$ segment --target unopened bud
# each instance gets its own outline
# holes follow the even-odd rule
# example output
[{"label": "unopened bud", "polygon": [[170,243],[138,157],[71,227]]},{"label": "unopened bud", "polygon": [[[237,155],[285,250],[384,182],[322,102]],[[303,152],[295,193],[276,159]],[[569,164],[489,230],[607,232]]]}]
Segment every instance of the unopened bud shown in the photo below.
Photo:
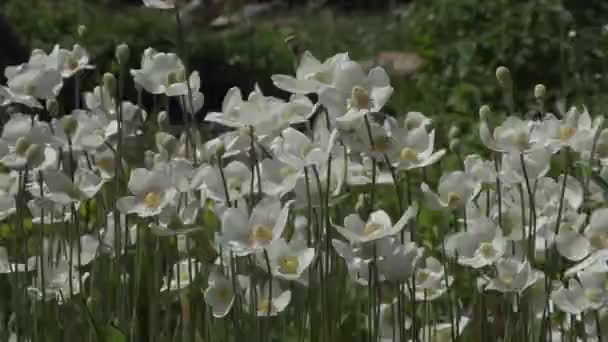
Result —
[{"label": "unopened bud", "polygon": [[163,149],[169,153],[171,155],[173,155],[177,147],[178,142],[176,138],[173,136],[167,133],[163,132],[158,132],[156,135],[156,143],[159,149]]},{"label": "unopened bud", "polygon": [[154,166],[155,158],[155,154],[153,151],[147,150],[144,153],[144,163],[146,168],[148,169],[152,169]]},{"label": "unopened bud", "polygon": [[51,117],[57,117],[59,112],[59,105],[57,100],[53,98],[51,98],[46,101],[46,107],[47,111]]},{"label": "unopened bud", "polygon": [[116,92],[117,86],[117,82],[115,76],[111,73],[105,73],[103,76],[103,85],[106,91],[113,96]]},{"label": "unopened bud", "polygon": [[450,151],[454,152],[458,150],[460,146],[461,141],[459,140],[461,139],[452,139],[451,141],[450,139],[449,147]]},{"label": "unopened bud", "polygon": [[129,60],[130,56],[130,50],[128,45],[124,43],[119,45],[118,45],[115,52],[116,58],[119,64],[125,66],[123,65],[128,65]]},{"label": "unopened bud", "polygon": [[70,116],[66,117],[62,120],[62,124],[63,128],[65,134],[70,137],[74,135],[77,129],[78,125],[78,121],[72,117]]},{"label": "unopened bud", "polygon": [[491,115],[491,110],[489,106],[488,105],[484,105],[480,107],[479,114],[481,120],[483,121],[487,121],[489,116]]},{"label": "unopened bud", "polygon": [[168,126],[169,121],[168,119],[168,115],[166,111],[162,111],[158,113],[157,118],[157,123],[159,127],[161,130],[165,130]]},{"label": "unopened bud", "polygon": [[460,134],[460,130],[459,127],[454,125],[455,126],[451,126],[448,134],[448,138],[451,139],[457,138]]},{"label": "unopened bud", "polygon": [[42,145],[36,144],[31,144],[26,151],[25,156],[26,157],[27,165],[31,167],[34,167],[41,164],[45,159],[44,148]]},{"label": "unopened bud", "polygon": [[542,84],[537,84],[534,89],[534,95],[537,100],[543,100],[546,95],[546,87]]},{"label": "unopened bud", "polygon": [[83,37],[86,33],[87,31],[87,27],[84,25],[79,25],[77,29],[77,33],[79,37]]},{"label": "unopened bud", "polygon": [[498,81],[499,84],[504,88],[510,88],[512,83],[512,81],[510,71],[507,67],[503,66],[499,66],[496,70],[496,77]]},{"label": "unopened bud", "polygon": [[31,144],[30,140],[26,137],[19,137],[16,141],[15,152],[16,154],[21,156],[25,156],[27,150],[30,146]]}]

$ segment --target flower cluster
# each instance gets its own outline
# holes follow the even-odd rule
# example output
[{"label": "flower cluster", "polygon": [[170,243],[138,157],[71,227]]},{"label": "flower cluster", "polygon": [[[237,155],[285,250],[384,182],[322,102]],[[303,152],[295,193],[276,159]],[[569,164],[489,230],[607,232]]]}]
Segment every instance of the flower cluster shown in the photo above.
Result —
[{"label": "flower cluster", "polygon": [[[117,49],[120,77],[105,73],[102,83],[89,92],[77,90],[76,110],[62,114],[58,96],[65,78],[80,78],[83,70],[92,68],[86,49],[76,44],[71,51],[56,46],[50,54],[35,49],[27,63],[5,69],[8,85],[0,87],[0,104],[53,114],[49,123],[35,115],[15,112],[5,121],[0,138],[0,218],[9,233],[0,245],[0,273],[8,275],[13,302],[3,313],[11,317],[7,328],[13,339],[30,341],[38,336],[81,336],[79,329],[91,329],[91,335],[100,334],[100,321],[105,334],[127,332],[141,340],[232,340],[255,335],[257,339],[331,341],[360,336],[370,341],[543,340],[606,341],[608,332],[601,333],[608,317],[608,214],[604,199],[608,190],[608,132],[601,116],[593,118],[583,106],[558,114],[544,112],[544,85],[534,90],[542,114],[536,119],[523,118],[514,111],[507,115],[493,114],[487,105],[480,109],[478,134],[484,150],[464,156],[456,145],[458,129],[450,130],[450,153],[436,146],[432,119],[417,111],[391,116],[381,112],[393,93],[389,75],[380,67],[367,71],[345,52],[321,62],[308,51],[301,55],[295,75],[273,75],[275,86],[291,94],[286,100],[265,95],[257,85],[246,97],[238,87],[228,90],[220,111],[203,114],[204,122],[225,127],[224,133],[208,138],[195,118],[204,103],[199,73],[190,70],[177,54],[144,50],[140,68],[129,70],[137,89],[156,98],[152,110],[124,99],[122,80],[128,76],[129,49],[123,45]],[[180,135],[173,135],[167,121],[170,100],[178,102],[186,120]],[[513,91],[508,69],[500,67],[496,75],[506,94]],[[176,11],[178,1],[148,0],[146,6]],[[74,310],[88,319],[49,325],[47,321],[66,322]],[[141,152],[133,159],[124,151],[134,148]],[[31,331],[25,328],[32,318],[36,323]],[[449,157],[459,166],[450,168]]]}]

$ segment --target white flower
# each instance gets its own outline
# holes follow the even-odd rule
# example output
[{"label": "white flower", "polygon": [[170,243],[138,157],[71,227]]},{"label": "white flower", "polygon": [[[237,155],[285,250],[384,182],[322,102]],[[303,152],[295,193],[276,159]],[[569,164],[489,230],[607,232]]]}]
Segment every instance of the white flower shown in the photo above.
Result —
[{"label": "white flower", "polygon": [[[266,317],[275,316],[282,312],[289,305],[291,298],[291,291],[282,289],[276,280],[271,280],[269,285],[267,281],[262,285],[256,285],[257,303],[253,303],[253,306],[258,317]],[[245,309],[249,309],[250,305],[251,291],[253,291],[251,284],[247,289],[244,296],[245,302]]]},{"label": "white flower", "polygon": [[585,290],[578,281],[574,279],[570,279],[568,282],[568,287],[566,287],[562,284],[555,290],[551,294],[551,299],[556,306],[562,311],[571,314],[577,315],[591,308],[590,303],[586,295]]},{"label": "white flower", "polygon": [[[560,229],[555,239],[557,250],[562,256],[572,261],[580,261],[586,257],[591,251],[591,245],[587,238],[578,232],[583,225],[586,219],[586,214],[573,214],[571,215],[563,215],[564,218],[560,224]],[[572,215],[572,219],[568,217]]]},{"label": "white flower", "polygon": [[277,240],[282,234],[288,219],[290,203],[281,208],[281,204],[278,200],[269,197],[259,202],[253,209],[249,218],[246,212],[242,207],[226,209],[222,216],[222,230],[221,234],[217,236],[217,242],[233,250],[236,255],[247,255],[269,247],[273,241]]},{"label": "white flower", "polygon": [[360,116],[370,111],[377,112],[381,110],[393,93],[393,89],[390,85],[390,80],[384,69],[377,67],[370,70],[369,74],[365,75],[361,65],[353,61],[347,61],[338,64],[334,71],[334,77],[331,86],[325,86],[320,88],[319,93],[319,102],[327,109],[332,121],[337,118],[345,115]]},{"label": "white flower", "polygon": [[238,161],[233,161],[220,170],[216,167],[206,165],[200,168],[196,173],[192,181],[193,187],[206,192],[208,197],[216,201],[225,202],[229,199],[231,201],[239,200],[249,193],[251,184],[251,170],[244,164]]},{"label": "white flower", "polygon": [[514,116],[509,116],[502,124],[494,129],[493,136],[490,132],[487,122],[482,118],[480,125],[480,136],[482,143],[488,148],[500,152],[505,152],[509,151],[517,153],[524,153],[531,149],[538,142],[532,133],[535,129],[536,123],[526,121]]},{"label": "white flower", "polygon": [[[87,169],[80,168],[75,171],[73,182],[63,171],[59,170],[49,169],[42,172],[44,178],[45,192],[44,197],[58,204],[65,205],[92,198],[100,190],[104,183],[102,179],[93,172]],[[34,196],[39,196],[39,191],[37,186],[33,186],[31,190]]]},{"label": "white flower", "polygon": [[[375,257],[379,274],[381,280],[386,280],[396,282],[407,282],[415,272],[416,267],[424,252],[424,248],[420,247],[415,243],[410,241],[404,241],[403,245],[395,238],[388,238],[377,241],[375,248]],[[369,275],[369,271],[368,274],[362,275],[366,279]]]},{"label": "white flower", "polygon": [[333,81],[336,69],[340,64],[350,60],[347,53],[340,53],[328,59],[322,63],[317,59],[307,50],[302,55],[295,77],[287,75],[273,75],[272,80],[277,87],[283,90],[297,94],[302,94],[315,93],[324,85],[331,85]]},{"label": "white flower", "polygon": [[507,246],[507,242],[502,235],[502,231],[494,222],[487,218],[483,217],[476,220],[469,222],[467,231],[457,233],[448,237],[446,243],[446,249],[450,255],[458,255],[458,263],[462,265],[469,266],[473,268],[480,268],[486,266],[491,265],[501,258],[505,252]]},{"label": "white flower", "polygon": [[590,242],[590,247],[595,250],[608,249],[608,208],[601,208],[595,210],[591,215],[590,219],[589,224],[584,230],[584,234]]},{"label": "white flower", "polygon": [[63,49],[56,45],[49,56],[49,63],[55,64],[56,69],[60,72],[63,78],[69,78],[82,70],[95,68],[91,65],[89,65],[89,54],[82,46],[75,44],[71,50]]},{"label": "white flower", "polygon": [[28,62],[15,67],[7,67],[5,70],[5,76],[7,79],[7,85],[11,92],[18,95],[16,96],[21,99],[31,96],[38,99],[44,99],[55,98],[59,93],[63,85],[62,76],[56,65],[53,65],[53,59],[44,52],[40,50],[34,50]]},{"label": "white flower", "polygon": [[534,284],[540,277],[539,272],[533,269],[527,260],[521,261],[515,258],[504,258],[497,261],[496,264],[497,273],[496,278],[490,280],[485,290],[495,290],[503,293],[514,292],[521,293],[526,289]]},{"label": "white flower", "polygon": [[529,150],[525,155],[520,152],[511,152],[503,154],[502,163],[502,167],[500,173],[500,177],[503,182],[510,184],[525,184],[527,178],[531,185],[533,181],[546,175],[550,168],[551,153],[543,147],[540,147]]},{"label": "white flower", "polygon": [[296,182],[302,171],[292,165],[276,159],[264,159],[260,164],[262,176],[262,188],[265,193],[271,196],[281,196],[293,190],[296,184]]},{"label": "white flower", "polygon": [[292,128],[287,128],[281,132],[281,137],[277,137],[271,146],[275,156],[279,160],[290,165],[294,168],[300,170],[307,166],[315,164],[317,165],[323,162],[325,162],[329,155],[329,153],[316,144],[307,136],[299,131]]},{"label": "white flower", "polygon": [[132,170],[128,184],[128,188],[134,196],[123,197],[118,200],[117,205],[120,211],[125,214],[135,213],[141,217],[146,217],[155,216],[161,213],[162,209],[172,201],[176,193],[175,189],[171,185],[171,179],[167,177],[165,172],[157,170],[151,171],[141,168]]},{"label": "white flower", "polygon": [[170,96],[170,90],[172,86],[183,82],[185,69],[183,63],[175,53],[168,53],[156,52],[153,48],[149,48],[144,51],[141,62],[141,69],[132,69],[131,72],[135,83],[140,86],[148,92],[156,95],[165,93]]},{"label": "white flower", "polygon": [[214,268],[209,275],[208,286],[204,293],[204,300],[206,304],[210,306],[214,317],[219,318],[225,317],[231,309],[235,299],[235,295],[233,285],[230,280],[219,271]]},{"label": "white flower", "polygon": [[438,195],[432,192],[426,183],[421,183],[421,189],[426,202],[431,209],[437,210],[448,209],[452,210],[456,209],[465,208],[466,204],[470,201],[472,197],[477,191],[474,184],[466,173],[462,171],[455,171],[442,175],[439,180]]},{"label": "white flower", "polygon": [[[315,252],[314,248],[308,248],[303,241],[293,240],[288,243],[283,238],[278,238],[269,245],[267,249],[271,272],[277,278],[288,280],[296,280],[300,278],[305,270],[309,267],[315,257]],[[264,259],[258,253],[259,262],[263,269],[268,268]]]},{"label": "white flower", "polygon": [[391,161],[398,169],[407,170],[425,167],[435,163],[446,153],[444,149],[434,152],[434,145],[435,133],[433,129],[429,134],[423,126],[422,126],[412,130],[398,129],[392,132],[392,136],[395,140],[393,147],[394,151],[391,157]]},{"label": "white flower", "polygon": [[496,177],[497,175],[495,166],[493,162],[488,160],[483,160],[479,155],[475,154],[471,154],[466,157],[464,161],[464,167],[465,171],[471,178],[475,182],[483,186],[490,187],[494,187],[496,183]]},{"label": "white flower", "polygon": [[544,119],[538,133],[545,141],[545,143],[554,153],[563,147],[570,147],[579,152],[590,152],[592,143],[597,131],[599,122],[593,123],[591,117],[585,107],[581,112],[576,107],[572,107],[565,115],[564,118],[560,120],[551,115]]},{"label": "white flower", "polygon": [[[416,285],[415,290],[415,299],[418,301],[431,301],[438,298],[445,293],[453,281],[453,277],[445,275],[445,268],[438,260],[433,257],[427,257],[425,261],[425,267],[417,268],[414,278],[414,281]],[[410,296],[410,292],[406,289],[406,294]]]},{"label": "white flower", "polygon": [[377,210],[370,215],[366,223],[358,214],[349,214],[344,220],[344,227],[334,225],[335,229],[352,243],[363,243],[376,240],[399,233],[405,226],[408,222],[416,216],[418,209],[417,204],[412,204],[394,226],[390,218],[387,213],[382,210]]}]

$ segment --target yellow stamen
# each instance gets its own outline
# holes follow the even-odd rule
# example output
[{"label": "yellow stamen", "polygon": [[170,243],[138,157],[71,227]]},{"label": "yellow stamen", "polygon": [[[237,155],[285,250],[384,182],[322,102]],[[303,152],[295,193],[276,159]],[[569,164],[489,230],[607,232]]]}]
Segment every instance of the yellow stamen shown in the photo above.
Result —
[{"label": "yellow stamen", "polygon": [[148,192],[144,197],[143,202],[145,207],[149,208],[150,209],[154,209],[159,207],[161,203],[161,196],[159,193],[155,192]]},{"label": "yellow stamen", "polygon": [[356,109],[361,110],[369,110],[371,104],[371,100],[368,91],[364,88],[359,86],[355,86],[352,91],[350,102],[351,106]]},{"label": "yellow stamen", "polygon": [[297,256],[281,256],[279,259],[279,270],[281,273],[288,274],[296,274],[298,269],[299,263]]},{"label": "yellow stamen", "polygon": [[369,223],[365,225],[363,230],[362,233],[363,236],[369,236],[382,229],[384,227],[380,224],[376,223]]},{"label": "yellow stamen", "polygon": [[461,195],[455,192],[449,192],[447,197],[448,207],[453,208],[459,207],[462,200]]},{"label": "yellow stamen", "polygon": [[568,140],[574,136],[576,132],[576,128],[573,127],[563,126],[561,128],[560,126],[559,132],[560,140],[563,141],[563,142]]},{"label": "yellow stamen", "polygon": [[266,226],[268,225],[259,224],[254,226],[251,232],[250,237],[250,241],[253,243],[267,243],[271,242],[273,238],[273,234],[272,227]]},{"label": "yellow stamen", "polygon": [[418,157],[418,153],[413,149],[408,147],[404,147],[400,152],[399,158],[403,161],[417,161]]}]

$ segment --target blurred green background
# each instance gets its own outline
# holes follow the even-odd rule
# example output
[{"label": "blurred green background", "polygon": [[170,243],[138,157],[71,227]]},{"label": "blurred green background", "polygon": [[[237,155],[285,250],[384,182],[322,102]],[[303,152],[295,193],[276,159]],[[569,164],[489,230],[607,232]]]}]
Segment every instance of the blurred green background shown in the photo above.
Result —
[{"label": "blurred green background", "polygon": [[[536,83],[545,83],[549,91],[549,109],[555,112],[567,105],[583,102],[598,115],[606,108],[608,83],[606,49],[608,45],[608,1],[599,0],[410,0],[262,1],[203,0],[183,13],[190,65],[201,72],[207,110],[217,109],[227,89],[236,85],[248,92],[257,81],[266,93],[283,96],[271,83],[270,74],[294,72],[295,52],[309,50],[322,60],[338,52],[349,51],[352,58],[368,66],[380,64],[389,70],[396,91],[386,111],[393,112],[420,111],[434,118],[440,131],[455,123],[465,132],[473,130],[480,104],[491,103],[496,112],[505,111],[494,75],[496,66],[505,65],[511,69],[515,86],[515,98],[519,112],[527,112],[533,102],[533,88]],[[145,8],[139,0],[5,0],[0,3],[0,12],[28,52],[33,48],[51,49],[54,44],[69,46],[78,41],[90,51],[98,71],[116,70],[113,60],[115,46],[125,41],[132,49],[132,66],[137,67],[141,51],[150,46],[162,51],[176,51],[176,27],[174,13]],[[100,78],[99,72],[92,72],[86,80],[91,86]],[[82,38],[77,35],[79,24],[88,28]],[[295,37],[291,45],[286,43],[287,37]]]}]

